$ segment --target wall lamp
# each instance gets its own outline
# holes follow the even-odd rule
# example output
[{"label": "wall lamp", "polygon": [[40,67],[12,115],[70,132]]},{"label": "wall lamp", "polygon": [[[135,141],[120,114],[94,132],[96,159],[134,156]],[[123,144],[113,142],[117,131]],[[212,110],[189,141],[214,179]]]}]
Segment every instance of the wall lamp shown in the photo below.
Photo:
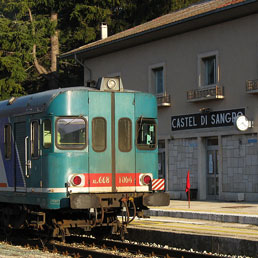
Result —
[{"label": "wall lamp", "polygon": [[206,114],[204,113],[210,113],[211,111],[211,109],[209,108],[201,108],[199,109],[200,113]]}]

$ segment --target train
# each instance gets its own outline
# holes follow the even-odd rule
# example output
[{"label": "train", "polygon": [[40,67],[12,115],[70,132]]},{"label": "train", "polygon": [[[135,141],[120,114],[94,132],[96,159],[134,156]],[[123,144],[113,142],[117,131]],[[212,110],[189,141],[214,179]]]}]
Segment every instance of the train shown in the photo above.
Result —
[{"label": "train", "polygon": [[15,98],[15,97],[0,102],[0,227],[7,235],[15,229],[28,228],[36,231],[40,234],[64,239],[71,234],[78,234],[91,233],[98,236],[110,233],[124,235],[127,231],[127,226],[136,216],[142,217],[146,209],[151,206],[167,206],[169,202],[169,195],[165,192],[164,179],[158,179],[157,107],[156,97],[151,94],[134,91],[125,90],[120,77],[101,77],[95,87],[75,87],[55,89]]}]

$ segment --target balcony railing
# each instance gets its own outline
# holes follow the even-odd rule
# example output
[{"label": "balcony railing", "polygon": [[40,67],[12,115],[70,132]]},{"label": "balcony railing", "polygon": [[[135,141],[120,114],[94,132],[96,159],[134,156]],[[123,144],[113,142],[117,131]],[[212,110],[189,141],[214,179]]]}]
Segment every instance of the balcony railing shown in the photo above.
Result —
[{"label": "balcony railing", "polygon": [[256,94],[258,93],[258,80],[247,80],[246,83],[246,91],[247,93]]},{"label": "balcony railing", "polygon": [[170,107],[171,105],[171,103],[170,94],[165,93],[164,95],[159,96],[155,97],[157,98],[157,103],[158,107]]},{"label": "balcony railing", "polygon": [[213,85],[215,86],[205,86],[201,88],[187,91],[187,101],[190,102],[194,102],[211,100],[218,99],[223,99],[224,97],[224,90],[223,86]]}]

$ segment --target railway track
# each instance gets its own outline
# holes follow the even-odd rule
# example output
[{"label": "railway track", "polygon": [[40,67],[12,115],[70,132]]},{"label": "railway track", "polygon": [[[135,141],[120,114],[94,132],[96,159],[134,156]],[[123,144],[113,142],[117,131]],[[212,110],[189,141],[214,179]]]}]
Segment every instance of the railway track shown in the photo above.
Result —
[{"label": "railway track", "polygon": [[53,240],[46,243],[44,243],[35,237],[17,237],[17,234],[14,236],[9,237],[8,242],[13,245],[17,245],[29,247],[33,249],[39,249],[43,251],[50,251],[50,252],[62,254],[66,256],[70,256],[76,258],[82,257],[91,258],[114,258],[118,258],[126,257],[128,258],[139,257],[143,258],[146,257],[179,258],[209,258],[224,257],[216,255],[176,250],[168,248],[164,248],[157,246],[135,244],[127,242],[127,243],[116,240],[109,240],[97,241],[93,238],[85,237],[71,237],[67,238],[67,242],[65,243]]},{"label": "railway track", "polygon": [[[114,250],[124,254],[125,256],[121,255],[113,257],[128,257],[129,253],[130,254],[135,256],[129,256],[130,257],[139,257],[139,255],[141,255],[140,257],[149,257],[180,258],[209,258],[224,257],[220,255],[218,255],[206,254],[187,251],[177,250],[169,248],[163,248],[163,247],[144,244],[138,244],[126,242],[123,242],[115,240],[105,240],[101,241],[96,244],[94,239],[88,239],[87,244],[91,245],[98,246],[99,249],[108,250]],[[76,242],[80,241],[81,240],[77,239]],[[103,257],[103,255],[99,257]]]}]

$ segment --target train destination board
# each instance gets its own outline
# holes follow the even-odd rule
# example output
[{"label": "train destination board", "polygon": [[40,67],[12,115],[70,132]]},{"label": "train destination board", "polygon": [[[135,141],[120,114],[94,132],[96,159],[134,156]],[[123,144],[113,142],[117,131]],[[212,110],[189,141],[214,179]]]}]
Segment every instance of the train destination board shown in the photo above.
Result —
[{"label": "train destination board", "polygon": [[187,115],[171,116],[171,130],[173,131],[191,129],[209,128],[213,127],[217,127],[230,126],[234,125],[236,118],[241,115],[245,115],[245,109],[243,108],[241,109],[225,110],[206,113],[199,113]]}]

